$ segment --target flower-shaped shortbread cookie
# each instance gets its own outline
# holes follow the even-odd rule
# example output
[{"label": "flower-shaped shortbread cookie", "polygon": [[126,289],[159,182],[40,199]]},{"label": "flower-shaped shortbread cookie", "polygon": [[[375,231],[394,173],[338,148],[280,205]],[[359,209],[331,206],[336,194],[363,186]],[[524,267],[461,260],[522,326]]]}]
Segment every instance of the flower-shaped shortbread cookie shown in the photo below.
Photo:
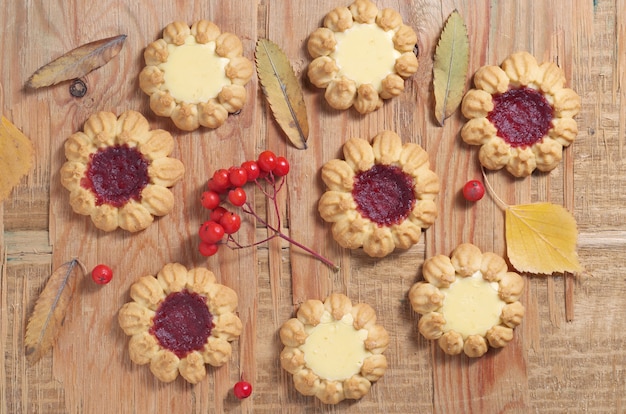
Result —
[{"label": "flower-shaped shortbread cookie", "polygon": [[400,137],[392,131],[383,131],[374,137],[371,144],[365,139],[351,138],[343,146],[344,160],[335,159],[328,162],[322,168],[322,178],[328,189],[321,197],[318,206],[319,213],[324,220],[332,223],[332,235],[342,247],[353,249],[362,247],[367,254],[373,257],[384,257],[396,248],[407,249],[418,242],[422,231],[433,223],[437,215],[437,207],[434,200],[439,191],[439,180],[437,175],[431,170],[428,155],[417,143],[402,143]]},{"label": "flower-shaped shortbread cookie", "polygon": [[237,293],[230,288],[217,283],[214,274],[206,268],[188,269],[177,263],[169,263],[158,272],[157,276],[147,275],[140,278],[130,287],[130,295],[133,300],[123,305],[118,314],[119,325],[130,338],[129,345],[130,358],[135,363],[140,365],[149,364],[151,372],[161,381],[170,382],[176,379],[179,374],[187,381],[194,384],[202,380],[206,375],[205,363],[218,367],[226,363],[233,352],[230,342],[238,338],[242,330],[242,323],[234,312],[238,303]]},{"label": "flower-shaped shortbread cookie", "polygon": [[490,346],[496,348],[504,347],[513,337],[513,329],[520,324],[524,315],[524,307],[519,301],[525,284],[520,274],[509,272],[505,260],[500,256],[490,252],[481,252],[479,248],[467,242],[458,246],[450,256],[438,255],[426,260],[423,266],[423,276],[425,280],[415,283],[409,291],[409,297],[413,310],[422,315],[418,323],[419,332],[428,340],[437,340],[439,345],[446,354],[455,355],[463,352],[470,357],[479,357],[485,354]]},{"label": "flower-shaped shortbread cookie", "polygon": [[380,325],[376,324],[376,313],[370,305],[362,303],[353,305],[347,296],[340,294],[331,294],[324,302],[317,300],[308,300],[299,307],[296,317],[285,322],[280,329],[280,337],[284,347],[280,357],[281,366],[292,375],[296,389],[304,395],[317,397],[326,404],[335,404],[345,399],[359,399],[369,392],[372,384],[383,376],[387,367],[387,360],[383,354],[389,343],[388,332]]},{"label": "flower-shaped shortbread cookie", "polygon": [[395,10],[388,8],[380,10],[369,0],[356,0],[349,6],[337,7],[326,15],[322,27],[315,30],[310,36],[307,44],[309,53],[315,59],[310,63],[307,76],[316,87],[326,88],[325,97],[330,106],[336,109],[347,109],[354,105],[357,111],[364,114],[374,111],[381,107],[384,99],[389,99],[402,93],[404,89],[404,79],[409,77],[417,71],[419,61],[413,51],[418,38],[414,30],[403,23],[401,15]]},{"label": "flower-shaped shortbread cookie", "polygon": [[159,116],[170,117],[178,128],[189,132],[202,126],[216,128],[222,125],[230,114],[239,111],[246,101],[245,84],[251,79],[253,72],[252,62],[242,55],[243,47],[241,40],[234,34],[221,31],[214,23],[201,19],[190,27],[185,23],[177,21],[168,24],[163,31],[163,37],[148,45],[144,53],[146,66],[141,72],[139,78],[141,89],[150,96],[150,108]]},{"label": "flower-shaped shortbread cookie", "polygon": [[164,216],[174,208],[174,197],[169,188],[182,178],[185,169],[181,161],[169,157],[174,147],[174,140],[168,132],[163,130],[150,130],[147,120],[136,111],[126,111],[118,117],[110,112],[99,112],[90,116],[84,125],[83,131],[75,133],[65,141],[65,154],[67,159],[60,171],[62,185],[70,191],[70,204],[76,213],[89,216],[98,229],[112,231],[119,227],[132,232],[143,230],[153,222],[155,216]]},{"label": "flower-shaped shortbread cookie", "polygon": [[571,89],[564,88],[565,78],[563,71],[554,63],[546,62],[539,65],[534,57],[526,52],[517,52],[506,58],[500,66],[485,66],[479,69],[474,76],[475,89],[469,90],[462,101],[462,114],[470,120],[462,127],[461,136],[466,143],[480,146],[479,157],[480,163],[487,169],[496,170],[505,167],[513,176],[522,177],[530,175],[535,169],[546,172],[554,169],[561,162],[563,147],[569,146],[578,134],[577,122],[572,118],[579,112],[581,105],[580,97]]}]

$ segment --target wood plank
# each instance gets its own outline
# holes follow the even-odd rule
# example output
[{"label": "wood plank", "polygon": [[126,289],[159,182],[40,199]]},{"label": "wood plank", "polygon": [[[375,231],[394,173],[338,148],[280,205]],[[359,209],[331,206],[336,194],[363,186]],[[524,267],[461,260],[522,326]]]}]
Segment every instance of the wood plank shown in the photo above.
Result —
[{"label": "wood plank", "polygon": [[[256,334],[256,286],[254,250],[230,251],[226,249],[218,256],[205,261],[197,252],[197,229],[206,216],[199,204],[199,195],[211,172],[226,160],[236,162],[242,155],[252,155],[255,142],[247,137],[256,135],[256,111],[254,105],[249,105],[238,115],[231,117],[219,130],[184,133],[175,129],[170,121],[152,116],[147,106],[147,98],[143,93],[110,89],[109,83],[112,75],[118,71],[138,73],[142,66],[141,55],[146,44],[160,36],[160,32],[173,16],[188,23],[207,13],[222,30],[236,32],[244,43],[245,55],[251,57],[256,34],[255,29],[256,9],[248,7],[241,9],[238,2],[215,2],[205,9],[198,3],[183,10],[173,3],[157,7],[146,3],[141,14],[118,8],[116,2],[101,4],[100,11],[117,10],[118,28],[95,26],[85,36],[92,38],[102,37],[113,28],[128,33],[128,40],[118,60],[92,74],[101,77],[102,81],[95,81],[92,87],[94,107],[120,111],[131,108],[140,108],[148,117],[153,127],[166,128],[174,134],[177,144],[173,155],[183,161],[187,168],[183,182],[172,189],[178,203],[170,215],[156,221],[149,229],[132,236],[119,232],[108,234],[95,230],[88,218],[75,216],[69,209],[66,192],[56,181],[53,185],[52,213],[55,265],[77,254],[89,269],[98,263],[111,263],[118,277],[101,291],[86,283],[81,286],[84,290],[74,301],[64,327],[64,334],[55,350],[55,373],[64,384],[82,383],[82,387],[67,387],[67,407],[70,412],[93,412],[97,407],[108,406],[112,411],[123,412],[128,404],[128,397],[132,396],[132,406],[155,412],[162,406],[169,406],[176,399],[176,411],[192,412],[209,404],[219,411],[224,411],[232,385],[243,370],[251,382],[256,378],[255,352]],[[209,380],[196,387],[180,384],[170,387],[158,383],[146,367],[139,367],[130,363],[126,349],[128,340],[117,327],[117,309],[128,300],[128,287],[142,274],[155,274],[167,262],[179,262],[188,267],[205,266],[215,272],[218,280],[239,292],[239,315],[244,325],[244,331],[233,349],[238,362],[218,369],[209,369]],[[79,129],[85,119],[77,116],[72,125],[62,122],[54,130],[56,136],[68,136],[67,128]],[[53,119],[63,120],[69,117],[67,105],[53,105],[51,109]],[[255,229],[248,224],[238,234],[243,244],[250,241]],[[77,2],[72,15],[87,15],[89,11],[87,3]],[[67,18],[61,9],[49,12],[52,21],[62,21]],[[132,378],[131,382],[115,381],[103,384],[101,377]],[[256,83],[252,81],[248,86],[250,102],[255,103]],[[52,166],[56,171],[60,166],[61,156]],[[123,364],[110,364],[110,358],[118,360]],[[101,375],[88,375],[95,370]],[[115,83],[120,89],[125,83]],[[90,338],[83,338],[88,331]],[[76,22],[67,22],[70,27]]]},{"label": "wood plank", "polygon": [[[456,246],[467,241],[476,245],[483,251],[492,251],[502,256],[505,248],[503,237],[503,214],[492,200],[469,205],[459,198],[459,191],[467,180],[481,178],[476,148],[471,148],[459,141],[457,132],[465,121],[459,115],[448,120],[444,128],[438,128],[429,122],[431,133],[427,134],[427,149],[436,148],[434,165],[437,173],[444,179],[443,191],[439,199],[440,214],[446,219],[437,221],[429,235],[427,242],[429,256],[440,254],[449,255]],[[513,341],[503,349],[488,354],[478,359],[470,359],[464,355],[453,357],[444,354],[436,344],[431,345],[434,391],[434,412],[522,412],[528,409],[528,390],[525,355],[522,348],[519,328]],[[524,19],[531,15],[530,8],[518,5],[514,8],[493,8],[487,2],[479,4],[468,3],[459,8],[461,15],[465,16],[471,44],[488,44],[492,47],[486,50],[472,48],[470,52],[470,75],[482,65],[499,63],[519,46],[506,41],[524,42],[532,25],[518,31],[515,37],[495,40],[493,36],[512,24],[511,19]],[[498,196],[512,204],[525,202],[524,190],[529,188],[528,181],[517,183],[505,171],[488,173],[487,177]],[[427,19],[438,22],[438,27],[442,27],[447,17],[455,7],[453,3],[444,3],[440,11]],[[425,52],[430,55],[434,53],[434,48]],[[438,30],[430,35],[438,38]],[[517,197],[518,191],[522,191],[522,199]],[[480,15],[480,20],[471,18]],[[517,378],[509,382],[507,378]]]},{"label": "wood plank", "polygon": [[[10,2],[0,9],[0,55],[0,111],[36,143],[35,167],[0,208],[0,413],[92,413],[109,406],[112,412],[345,412],[620,412],[625,410],[626,290],[621,267],[626,250],[624,146],[626,108],[623,104],[626,36],[623,25],[626,1],[550,0],[542,2],[506,1],[376,0],[378,7],[395,7],[418,34],[420,69],[406,84],[406,92],[369,116],[331,109],[324,101],[323,92],[308,82],[306,40],[331,8],[351,2],[330,1],[242,0],[174,2],[53,0],[47,3]],[[583,98],[577,142],[565,152],[564,162],[550,175],[535,174],[529,180],[514,180],[504,172],[488,173],[489,181],[507,204],[548,200],[573,210],[579,226],[579,254],[586,271],[573,277],[527,278],[526,316],[511,345],[477,360],[448,357],[417,332],[417,320],[406,295],[411,285],[420,278],[424,257],[450,252],[459,242],[472,241],[483,249],[505,254],[503,213],[489,197],[469,206],[457,194],[467,179],[481,177],[475,150],[462,143],[458,132],[464,120],[456,113],[441,129],[432,121],[432,55],[444,20],[455,7],[463,14],[471,37],[470,71],[486,64],[497,64],[514,50],[527,50],[542,60],[553,60],[563,67],[569,82]],[[245,55],[252,59],[256,38],[267,37],[278,43],[289,56],[302,83],[311,125],[310,148],[302,152],[289,145],[273,120],[255,77],[248,86],[249,102],[219,130],[181,133],[169,121],[152,115],[136,81],[146,44],[159,37],[163,27],[175,18],[190,22],[205,17],[242,37]],[[318,173],[322,163],[341,156],[341,146],[351,135],[369,139],[382,129],[395,129],[403,139],[423,145],[442,180],[439,218],[415,247],[380,260],[338,247],[317,212],[317,201],[324,188]],[[59,184],[58,171],[64,160],[62,143],[93,111],[137,109],[147,115],[152,127],[172,130],[177,142],[174,154],[188,166],[184,181],[172,189],[179,202],[172,213],[138,235],[97,232],[89,220],[71,212],[67,191]],[[140,275],[154,273],[169,261],[211,268],[222,282],[236,289],[240,297],[239,315],[245,326],[228,366],[209,370],[208,378],[197,385],[159,383],[145,366],[135,366],[127,356],[128,339],[117,325],[117,309],[128,300],[129,285]],[[331,407],[296,392],[291,376],[280,368],[278,329],[302,300],[325,297],[329,292],[341,292],[373,306],[391,338],[388,371],[364,399]],[[197,228],[206,216],[197,199],[212,170],[252,159],[266,148],[287,156],[293,168],[277,201],[282,217],[281,230],[342,266],[337,273],[281,239],[249,249],[223,252],[207,261],[197,254]],[[27,316],[53,268],[76,255],[90,268],[101,262],[113,265],[117,277],[101,289],[86,279],[81,283],[55,350],[32,368],[25,362],[22,339]],[[90,91],[82,100],[69,96],[66,84],[35,91],[24,90],[23,83],[36,68],[79,44],[122,32],[129,36],[120,56],[84,78]],[[269,234],[257,223],[246,220],[238,236],[243,243],[264,239]],[[239,402],[230,390],[242,373],[254,385],[253,397]],[[265,199],[257,191],[254,196],[256,210],[278,224]]]}]

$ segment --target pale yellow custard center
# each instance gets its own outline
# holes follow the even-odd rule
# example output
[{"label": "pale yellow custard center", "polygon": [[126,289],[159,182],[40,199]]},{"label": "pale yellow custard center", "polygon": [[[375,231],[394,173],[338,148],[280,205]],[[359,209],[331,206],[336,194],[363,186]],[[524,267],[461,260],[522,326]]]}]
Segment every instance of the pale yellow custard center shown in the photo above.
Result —
[{"label": "pale yellow custard center", "polygon": [[362,84],[372,84],[377,91],[382,91],[381,83],[384,78],[395,71],[394,67],[396,60],[401,54],[394,47],[393,41],[394,31],[385,31],[375,24],[364,24],[355,22],[352,27],[343,32],[334,33],[337,43],[334,51],[331,55],[339,68],[338,76],[344,76],[355,81],[358,87]]},{"label": "pale yellow custard center", "polygon": [[308,336],[304,344],[299,347],[304,353],[304,359],[307,366],[319,377],[330,380],[345,380],[360,372],[363,362],[372,353],[366,350],[364,342],[368,334],[366,329],[356,330],[353,326],[353,318],[351,314],[346,315],[340,320],[335,320],[326,310],[319,324],[314,327],[306,327]]},{"label": "pale yellow custard center", "polygon": [[198,104],[217,97],[223,87],[232,83],[225,73],[225,68],[230,59],[218,56],[215,52],[216,45],[214,41],[203,44],[197,43],[193,35],[189,35],[186,39],[184,44],[179,46],[168,43],[168,60],[158,66],[164,73],[164,85],[174,99],[181,102]]},{"label": "pale yellow custard center", "polygon": [[483,279],[480,271],[469,277],[459,277],[447,288],[439,289],[444,295],[443,305],[440,311],[447,322],[443,327],[444,333],[453,330],[465,337],[476,334],[483,336],[492,326],[500,324],[500,316],[505,303],[498,297],[498,284],[494,282],[489,282]]}]

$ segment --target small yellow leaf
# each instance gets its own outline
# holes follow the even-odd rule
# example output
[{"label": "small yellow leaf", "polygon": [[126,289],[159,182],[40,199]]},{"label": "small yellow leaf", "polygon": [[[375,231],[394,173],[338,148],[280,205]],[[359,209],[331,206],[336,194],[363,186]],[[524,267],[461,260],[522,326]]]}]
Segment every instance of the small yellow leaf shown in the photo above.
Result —
[{"label": "small yellow leaf", "polygon": [[539,274],[547,274],[569,272],[575,273],[582,270],[577,256],[576,247],[578,233],[575,218],[564,207],[549,203],[534,203],[532,204],[510,206],[506,209],[505,218],[507,256],[517,271]]},{"label": "small yellow leaf", "polygon": [[0,127],[0,202],[7,198],[14,186],[16,186],[24,175],[28,173],[32,165],[33,153],[33,145],[29,138],[24,135],[19,129],[2,115]]},{"label": "small yellow leaf", "polygon": [[467,75],[469,60],[469,41],[466,27],[460,14],[455,10],[451,14],[445,24],[435,51],[433,71],[433,82],[435,101],[435,117],[442,127],[446,118],[451,116],[458,107],[463,97]]}]

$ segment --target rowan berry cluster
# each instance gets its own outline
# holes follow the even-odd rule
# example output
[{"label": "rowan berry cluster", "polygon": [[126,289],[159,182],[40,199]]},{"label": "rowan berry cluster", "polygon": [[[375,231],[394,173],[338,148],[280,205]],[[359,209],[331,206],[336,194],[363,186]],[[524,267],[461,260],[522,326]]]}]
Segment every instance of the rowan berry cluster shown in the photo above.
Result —
[{"label": "rowan berry cluster", "polygon": [[[218,169],[208,181],[207,185],[208,189],[202,193],[201,200],[202,206],[210,211],[209,219],[202,223],[199,232],[201,242],[199,246],[200,253],[205,256],[212,256],[217,252],[220,245],[231,241],[237,243],[231,235],[237,232],[241,225],[241,217],[238,212],[229,210],[228,205],[232,207],[241,207],[242,211],[252,214],[251,207],[247,200],[247,195],[243,187],[248,183],[255,183],[260,186],[259,180],[264,179],[273,184],[276,192],[282,186],[284,176],[288,174],[290,167],[289,163],[285,157],[277,156],[271,151],[263,151],[255,161],[246,161],[239,166],[233,166],[227,169]],[[280,187],[276,187],[276,180],[280,180]],[[275,195],[267,195],[275,198]]]},{"label": "rowan berry cluster", "polygon": [[[290,165],[286,157],[278,156],[269,150],[261,152],[256,160],[243,162],[240,166],[233,166],[227,169],[217,169],[207,183],[207,190],[202,193],[201,200],[202,206],[210,211],[209,219],[202,223],[199,230],[200,243],[199,250],[203,256],[212,256],[216,254],[220,246],[226,246],[230,248],[238,248],[251,247],[241,245],[233,236],[241,227],[242,218],[239,211],[248,214],[264,225],[272,233],[265,239],[251,245],[257,245],[276,237],[280,237],[292,244],[306,251],[333,269],[338,270],[337,266],[324,257],[281,232],[280,215],[277,203],[277,194],[282,188],[285,181],[285,176],[289,173]],[[274,227],[256,213],[247,198],[244,186],[253,183],[272,203],[278,224]]]}]

